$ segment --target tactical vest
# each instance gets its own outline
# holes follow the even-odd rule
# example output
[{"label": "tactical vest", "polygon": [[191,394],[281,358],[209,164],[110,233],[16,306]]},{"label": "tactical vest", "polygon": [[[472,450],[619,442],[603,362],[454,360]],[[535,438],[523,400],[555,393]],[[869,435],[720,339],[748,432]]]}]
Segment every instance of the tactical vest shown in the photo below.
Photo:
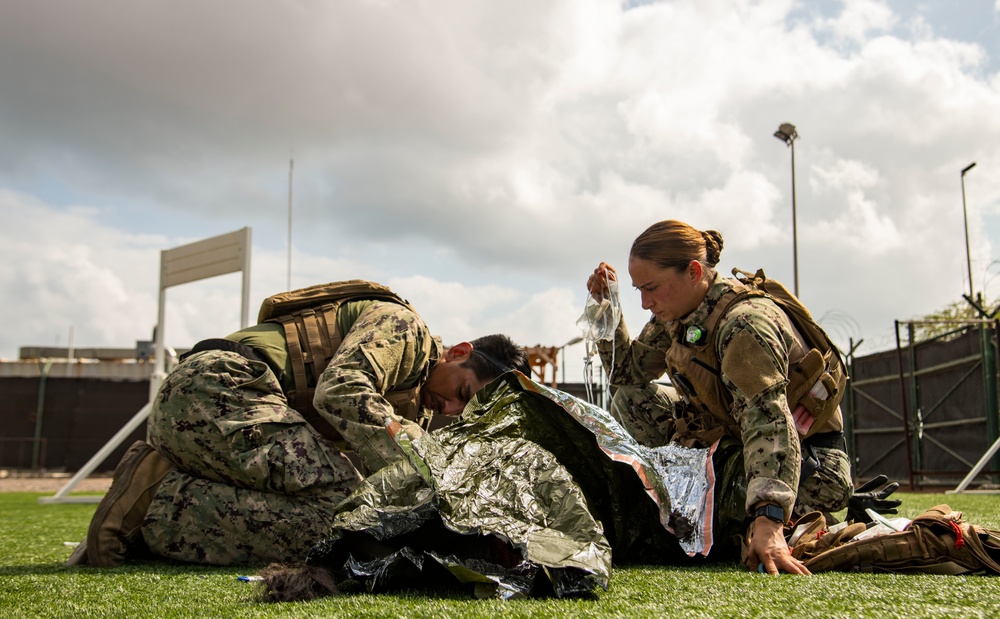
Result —
[{"label": "tactical vest", "polygon": [[[350,280],[311,286],[307,288],[276,294],[263,301],[258,317],[258,323],[273,322],[283,325],[286,340],[294,387],[285,394],[290,406],[302,414],[310,424],[326,438],[339,442],[341,438],[336,429],[317,412],[313,405],[314,386],[344,339],[337,326],[337,313],[343,302],[376,299],[400,304],[417,313],[407,302],[384,285],[362,280]],[[419,390],[429,373],[429,366],[416,387],[390,392],[384,395],[399,416],[426,426],[430,419],[418,419],[422,409]],[[423,356],[429,357],[432,345],[431,337],[426,337],[424,344]]]},{"label": "tactical vest", "polygon": [[[740,440],[741,428],[731,414],[733,398],[721,380],[720,361],[717,354],[717,329],[726,313],[735,303],[751,297],[766,297],[772,299],[789,318],[791,324],[806,343],[808,349],[796,341],[789,350],[788,381],[786,393],[790,412],[802,405],[815,419],[804,438],[842,426],[842,419],[839,407],[846,386],[847,372],[836,348],[800,302],[779,283],[765,278],[762,269],[753,275],[734,269],[732,274],[744,277],[732,281],[731,288],[722,295],[699,332],[694,330],[688,338],[688,328],[675,320],[671,327],[672,343],[666,354],[667,370],[672,383],[688,404],[680,418],[675,420],[676,437],[679,442],[691,445],[710,445],[726,434]],[[808,393],[817,382],[821,383],[830,395],[825,399],[820,399]]]}]

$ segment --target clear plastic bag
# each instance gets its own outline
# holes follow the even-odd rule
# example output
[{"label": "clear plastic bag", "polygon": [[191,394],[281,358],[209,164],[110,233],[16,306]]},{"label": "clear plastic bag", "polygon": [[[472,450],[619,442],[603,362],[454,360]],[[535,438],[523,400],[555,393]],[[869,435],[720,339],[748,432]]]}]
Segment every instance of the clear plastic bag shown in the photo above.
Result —
[{"label": "clear plastic bag", "polygon": [[618,282],[610,279],[606,282],[609,291],[598,300],[592,295],[588,295],[584,311],[576,324],[582,330],[584,339],[589,341],[612,340],[621,317]]}]

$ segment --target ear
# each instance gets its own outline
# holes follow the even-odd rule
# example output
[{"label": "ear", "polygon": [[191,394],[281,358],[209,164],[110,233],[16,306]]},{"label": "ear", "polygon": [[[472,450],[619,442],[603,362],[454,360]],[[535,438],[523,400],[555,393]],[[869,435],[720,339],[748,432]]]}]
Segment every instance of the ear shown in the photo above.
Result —
[{"label": "ear", "polygon": [[688,273],[693,283],[695,283],[701,280],[703,276],[704,272],[702,264],[696,260],[692,260],[688,266]]},{"label": "ear", "polygon": [[472,353],[473,345],[468,342],[462,342],[452,346],[445,352],[442,361],[463,361]]}]

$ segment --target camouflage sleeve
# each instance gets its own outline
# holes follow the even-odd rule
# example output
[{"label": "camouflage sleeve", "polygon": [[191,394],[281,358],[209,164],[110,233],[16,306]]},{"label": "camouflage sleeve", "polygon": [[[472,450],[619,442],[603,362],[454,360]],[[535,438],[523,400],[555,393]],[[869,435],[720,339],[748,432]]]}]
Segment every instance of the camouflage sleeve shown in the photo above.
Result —
[{"label": "camouflage sleeve", "polygon": [[744,460],[748,481],[746,509],[748,513],[760,502],[774,503],[782,507],[789,518],[795,502],[800,470],[800,444],[788,407],[785,389],[787,384],[788,352],[794,337],[784,313],[769,299],[753,298],[739,302],[730,309],[719,328],[722,381],[734,399],[732,413],[742,430]]},{"label": "camouflage sleeve", "polygon": [[398,458],[398,453],[384,428],[388,418],[400,422],[413,438],[423,433],[417,425],[398,416],[384,395],[394,390],[412,387],[420,381],[429,360],[424,353],[424,341],[432,336],[421,318],[402,305],[385,302],[373,304],[358,317],[318,381],[314,397],[314,407],[336,427],[364,461],[369,457],[373,458],[370,470],[380,469],[378,462],[387,463]]},{"label": "camouflage sleeve", "polygon": [[643,387],[662,376],[666,370],[666,352],[671,343],[669,332],[664,323],[654,317],[645,324],[636,340],[631,340],[622,315],[613,341],[602,340],[597,343],[602,365],[606,368],[612,368],[610,382],[613,387],[628,386]]}]

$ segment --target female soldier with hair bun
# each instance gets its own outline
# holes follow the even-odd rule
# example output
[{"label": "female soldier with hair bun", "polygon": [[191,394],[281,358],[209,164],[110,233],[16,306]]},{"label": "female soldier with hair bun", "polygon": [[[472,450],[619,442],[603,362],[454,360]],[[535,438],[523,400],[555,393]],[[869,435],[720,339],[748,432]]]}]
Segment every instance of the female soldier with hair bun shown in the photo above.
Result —
[{"label": "female soldier with hair bun", "polygon": [[[846,507],[852,491],[849,459],[845,451],[842,417],[838,407],[828,419],[802,417],[801,408],[789,405],[790,373],[809,349],[784,312],[770,297],[747,292],[750,286],[715,272],[723,245],[722,235],[715,230],[701,231],[677,220],[654,223],[633,242],[627,267],[634,287],[640,291],[642,307],[653,314],[637,337],[631,340],[623,318],[619,323],[613,340],[599,342],[599,353],[615,390],[611,412],[639,442],[652,446],[674,442],[690,446],[716,445],[715,464],[718,471],[726,466],[719,459],[733,455],[732,463],[745,469],[745,504],[725,506],[720,501],[739,504],[744,494],[739,474],[733,484],[716,480],[716,539],[722,541],[726,511],[742,529],[744,516],[750,519],[743,555],[748,567],[773,573],[809,574],[808,570],[791,556],[783,535],[783,522],[810,511],[834,512]],[[603,261],[588,279],[588,290],[598,300],[606,293],[608,281],[618,279],[615,270]],[[653,383],[666,373],[672,386]],[[720,448],[728,443],[735,449]]]}]

